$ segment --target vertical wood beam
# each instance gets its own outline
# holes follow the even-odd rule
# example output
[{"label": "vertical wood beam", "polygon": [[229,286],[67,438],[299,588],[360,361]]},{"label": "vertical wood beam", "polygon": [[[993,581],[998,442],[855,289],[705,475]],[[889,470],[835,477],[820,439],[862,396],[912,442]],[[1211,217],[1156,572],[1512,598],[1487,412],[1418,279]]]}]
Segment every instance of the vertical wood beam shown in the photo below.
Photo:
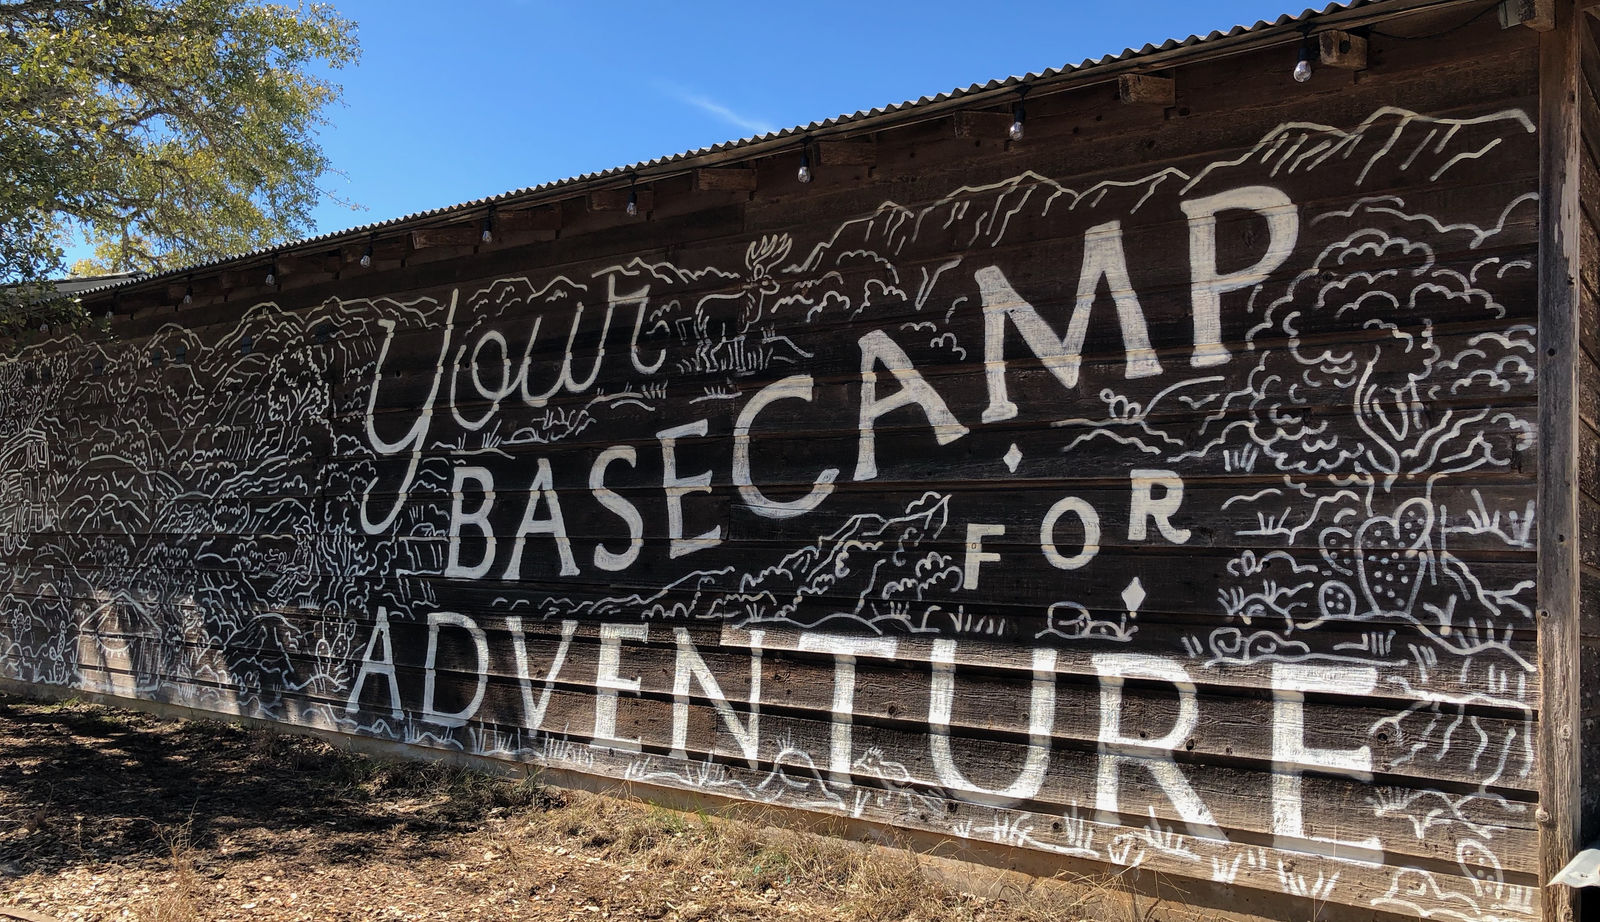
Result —
[{"label": "vertical wood beam", "polygon": [[[1578,283],[1581,131],[1577,104],[1580,69],[1579,12],[1574,0],[1559,0],[1556,28],[1540,35],[1540,181],[1538,291],[1540,470],[1538,518],[1538,642],[1541,696],[1538,732],[1540,883],[1548,882],[1581,847],[1580,841],[1579,582],[1578,457],[1579,318]],[[1576,918],[1578,891],[1559,886],[1541,888],[1546,922],[1573,922]]]}]

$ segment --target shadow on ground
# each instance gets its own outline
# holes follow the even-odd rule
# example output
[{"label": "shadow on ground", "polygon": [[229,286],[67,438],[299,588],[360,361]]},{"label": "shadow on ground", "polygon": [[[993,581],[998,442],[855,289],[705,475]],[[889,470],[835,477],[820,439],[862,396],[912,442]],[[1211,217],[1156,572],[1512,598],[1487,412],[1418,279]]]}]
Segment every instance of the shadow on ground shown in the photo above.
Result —
[{"label": "shadow on ground", "polygon": [[477,828],[487,816],[506,809],[553,806],[560,801],[531,783],[511,784],[473,771],[432,763],[375,759],[347,753],[319,740],[208,721],[174,721],[76,703],[44,704],[0,696],[0,876],[45,872],[89,862],[156,866],[183,847],[205,849],[223,863],[256,860],[270,841],[273,857],[289,866],[361,861],[399,850],[417,858],[436,857],[428,841]]}]

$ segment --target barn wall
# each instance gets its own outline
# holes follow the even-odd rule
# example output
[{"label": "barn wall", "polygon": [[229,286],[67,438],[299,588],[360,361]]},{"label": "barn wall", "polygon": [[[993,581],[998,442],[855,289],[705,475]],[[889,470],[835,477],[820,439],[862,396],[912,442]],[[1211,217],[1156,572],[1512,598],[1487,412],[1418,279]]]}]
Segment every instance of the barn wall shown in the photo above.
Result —
[{"label": "barn wall", "polygon": [[[1581,369],[1579,450],[1581,486],[1580,519],[1582,526],[1581,625],[1582,647],[1580,664],[1585,775],[1593,776],[1593,766],[1600,765],[1600,413],[1597,409],[1597,397],[1600,393],[1600,47],[1596,46],[1593,16],[1583,16],[1580,26],[1582,71],[1579,82],[1579,112],[1583,143],[1580,152],[1580,238]],[[1584,784],[1582,794],[1581,840],[1586,843],[1600,838],[1600,785]]]},{"label": "barn wall", "polygon": [[1288,79],[1292,45],[1179,69],[1173,106],[1119,104],[1114,84],[1029,97],[1026,140],[957,135],[946,118],[877,134],[870,163],[817,167],[814,183],[795,182],[796,155],[759,161],[755,193],[655,182],[645,219],[564,203],[562,232],[502,232],[492,245],[379,251],[374,267],[327,273],[234,271],[226,299],[201,278],[195,303],[119,312],[106,330],[45,338],[0,365],[4,610],[0,622],[0,677],[239,714],[881,822],[1099,863],[1283,895],[1296,919],[1328,906],[1469,920],[1537,916],[1534,597],[1537,42],[1529,29],[1500,30],[1491,17],[1434,42],[1372,36],[1372,68],[1357,75],[1325,67],[1303,88]]}]

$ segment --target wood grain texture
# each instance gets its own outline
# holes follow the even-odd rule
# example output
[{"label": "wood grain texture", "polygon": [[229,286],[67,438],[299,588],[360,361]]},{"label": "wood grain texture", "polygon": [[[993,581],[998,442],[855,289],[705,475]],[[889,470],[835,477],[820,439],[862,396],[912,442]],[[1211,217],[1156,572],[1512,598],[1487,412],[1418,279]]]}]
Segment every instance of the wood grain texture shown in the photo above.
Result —
[{"label": "wood grain texture", "polygon": [[1522,26],[1541,32],[1547,32],[1558,28],[1558,11],[1561,6],[1561,0],[1503,0],[1499,7],[1499,18],[1503,28]]},{"label": "wood grain texture", "polygon": [[1005,138],[1013,120],[1011,113],[982,111],[961,111],[954,114],[951,121],[954,137],[959,138],[973,138],[997,140]]},{"label": "wood grain texture", "polygon": [[419,229],[410,234],[412,248],[419,250],[434,247],[471,247],[479,245],[482,241],[483,228],[478,222],[471,225],[455,225],[435,228]]},{"label": "wood grain texture", "polygon": [[873,166],[876,161],[876,145],[869,139],[846,141],[817,141],[813,146],[817,154],[819,164],[826,166]]},{"label": "wood grain texture", "polygon": [[[1572,3],[1558,3],[1557,28],[1542,34],[1540,46],[1541,87],[1540,318],[1540,412],[1542,443],[1539,544],[1540,616],[1539,646],[1542,668],[1542,704],[1539,739],[1543,771],[1540,784],[1541,876],[1550,880],[1577,851],[1581,817],[1579,682],[1579,515],[1578,450],[1581,426],[1575,396],[1580,393],[1579,276],[1581,137],[1578,100],[1582,24]],[[1544,917],[1563,921],[1577,918],[1578,896],[1569,888],[1544,889]]]},{"label": "wood grain texture", "polygon": [[1317,37],[1320,63],[1325,66],[1348,70],[1364,70],[1368,67],[1367,40],[1365,36],[1339,30],[1331,30],[1318,33]]},{"label": "wood grain texture", "polygon": [[609,212],[624,211],[628,204],[630,195],[634,196],[638,210],[642,213],[650,211],[654,208],[654,193],[652,189],[640,187],[632,190],[627,188],[597,191],[589,194],[587,198],[587,207],[592,212]]},{"label": "wood grain texture", "polygon": [[[1292,85],[1277,47],[1178,69],[1184,106],[1121,106],[1112,83],[1028,96],[1026,138],[1006,142],[1009,111],[940,117],[817,145],[814,182],[795,179],[796,150],[652,178],[637,221],[622,219],[628,186],[549,205],[538,219],[497,212],[493,246],[375,246],[372,267],[290,275],[272,291],[243,273],[213,298],[174,313],[171,286],[121,302],[110,332],[33,338],[0,369],[0,677],[161,702],[844,817],[1046,856],[1271,894],[1283,914],[1537,919],[1552,772],[1539,718],[1548,701],[1545,542],[1554,477],[1589,488],[1600,447],[1552,437],[1547,417],[1600,423],[1600,404],[1576,384],[1595,312],[1570,311],[1565,404],[1552,403],[1541,254],[1538,36],[1482,20],[1442,41],[1370,37],[1371,66],[1357,80],[1330,68]],[[1584,599],[1600,598],[1596,503],[1572,506],[1566,539]],[[1458,20],[1436,11],[1400,24],[1425,35]]]},{"label": "wood grain texture", "polygon": [[1118,78],[1118,97],[1124,104],[1167,106],[1176,105],[1176,84],[1173,78],[1149,74],[1124,74]]},{"label": "wood grain texture", "polygon": [[754,191],[757,187],[757,175],[755,170],[746,168],[733,168],[702,169],[694,171],[694,188],[700,191]]},{"label": "wood grain texture", "polygon": [[[1580,804],[1579,842],[1589,843],[1600,837],[1600,786],[1587,780],[1600,762],[1600,594],[1590,590],[1600,582],[1600,534],[1595,533],[1600,514],[1600,421],[1585,416],[1579,431],[1580,518],[1583,528],[1579,606],[1580,656],[1578,666],[1581,703]],[[1600,51],[1593,17],[1579,17],[1578,38],[1581,73],[1577,108],[1583,142],[1579,155],[1580,238],[1579,242],[1581,331],[1585,351],[1579,385],[1582,394],[1600,393],[1600,365],[1595,361],[1600,350],[1595,341],[1596,304],[1600,304],[1600,277],[1593,268],[1600,258],[1600,151]]]}]

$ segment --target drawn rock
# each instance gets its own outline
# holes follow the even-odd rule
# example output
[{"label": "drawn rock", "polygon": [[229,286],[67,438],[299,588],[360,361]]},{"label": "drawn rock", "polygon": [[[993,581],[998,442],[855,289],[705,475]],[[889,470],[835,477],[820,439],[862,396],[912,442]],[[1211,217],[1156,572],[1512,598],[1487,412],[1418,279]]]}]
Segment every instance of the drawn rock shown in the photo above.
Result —
[{"label": "drawn rock", "polygon": [[1351,619],[1357,617],[1359,602],[1355,592],[1343,581],[1330,581],[1322,585],[1318,592],[1318,606],[1322,617],[1330,619]]},{"label": "drawn rock", "polygon": [[1037,636],[1041,637],[1048,633],[1068,638],[1076,638],[1088,635],[1094,621],[1087,608],[1075,602],[1061,601],[1051,605],[1047,614],[1047,628]]}]

